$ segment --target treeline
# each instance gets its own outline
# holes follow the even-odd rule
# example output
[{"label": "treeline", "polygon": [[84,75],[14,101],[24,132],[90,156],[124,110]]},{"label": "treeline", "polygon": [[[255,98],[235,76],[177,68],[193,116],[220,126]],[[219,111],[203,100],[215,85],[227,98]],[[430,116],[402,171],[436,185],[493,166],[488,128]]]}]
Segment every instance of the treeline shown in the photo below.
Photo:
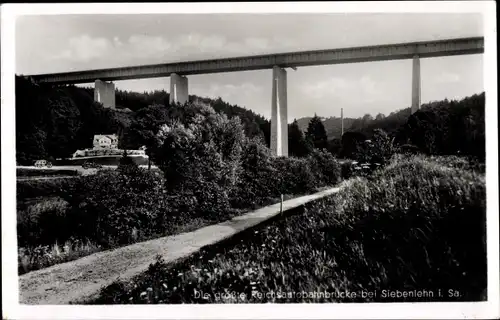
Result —
[{"label": "treeline", "polygon": [[421,110],[410,116],[407,122],[400,128],[395,136],[397,141],[401,144],[408,143],[412,144],[420,149],[424,153],[436,155],[463,155],[476,157],[481,160],[485,160],[485,92],[461,99],[460,101],[452,100],[446,100],[431,103],[423,106]]},{"label": "treeline", "polygon": [[[321,119],[327,133],[328,140],[336,139],[340,139],[342,132],[342,126],[341,122],[342,122],[340,117],[331,117],[327,118],[323,118]],[[296,120],[300,129],[305,132],[307,130],[310,120],[311,122],[312,117],[305,117]],[[355,118],[344,118],[344,133],[357,119]]]},{"label": "treeline", "polygon": [[16,159],[19,164],[30,164],[37,159],[47,159],[51,160],[70,156],[76,150],[91,147],[94,134],[100,133],[119,132],[130,123],[131,119],[128,114],[104,108],[93,100],[93,96],[87,90],[71,86],[51,86],[35,83],[28,79],[16,76]]},{"label": "treeline", "polygon": [[[189,95],[189,101],[211,106],[216,112],[224,114],[231,118],[237,116],[240,118],[247,135],[251,137],[258,136],[264,138],[268,145],[270,137],[270,122],[261,115],[256,114],[252,111],[239,106],[230,104],[222,100],[221,98],[213,99],[205,97],[200,97],[193,95]],[[154,105],[159,106],[170,107],[169,97],[169,93],[163,90],[157,90],[150,92],[146,92],[140,93],[128,91],[116,90],[116,105],[118,109],[127,109],[136,112]],[[91,89],[93,95],[93,89]]]},{"label": "treeline", "polygon": [[[138,148],[150,142],[150,137],[156,134],[157,128],[173,117],[182,117],[183,111],[177,106],[170,106],[168,93],[162,90],[140,93],[116,90],[116,109],[104,108],[101,104],[94,101],[94,88],[83,88],[72,85],[58,86],[39,84],[21,76],[16,76],[16,156],[18,164],[27,165],[38,159],[47,159],[53,161],[58,158],[69,158],[77,149],[91,148],[94,134],[115,133],[119,136],[120,148]],[[269,146],[270,130],[270,122],[263,117],[236,105],[231,105],[219,99],[212,99],[190,96],[190,99],[212,106],[217,112],[225,114],[230,117],[239,116],[248,137],[261,137]]]},{"label": "treeline", "polygon": [[[460,101],[447,99],[423,104],[420,110],[412,115],[409,107],[387,115],[379,114],[374,118],[369,114],[356,119],[349,119],[350,126],[345,126],[345,132],[341,139],[337,137],[332,138],[328,133],[339,129],[335,126],[331,127],[332,121],[328,122],[315,115],[309,122],[304,134],[301,129],[304,125],[303,120],[295,121],[290,128],[290,138],[289,149],[293,150],[308,148],[307,145],[326,149],[340,157],[353,158],[361,145],[373,138],[375,134],[381,130],[387,135],[394,145],[413,152],[418,152],[435,155],[457,155],[470,156],[485,161],[485,92],[461,99]],[[304,146],[298,147],[296,141],[303,141]],[[296,132],[297,128],[302,132]],[[297,155],[297,151],[291,152]]]},{"label": "treeline", "polygon": [[[18,164],[30,164],[37,159],[69,158],[77,149],[91,148],[94,134],[117,133],[119,137],[119,147],[131,149],[151,145],[161,125],[167,123],[169,119],[189,117],[188,112],[182,106],[169,104],[169,94],[162,90],[140,93],[116,90],[117,109],[103,108],[101,104],[94,102],[92,88],[82,88],[74,86],[52,86],[37,84],[26,78],[16,76],[16,144]],[[369,114],[356,119],[344,118],[344,134],[341,138],[340,118],[333,117],[324,120],[317,116],[299,119],[289,125],[289,155],[301,157],[308,155],[314,149],[326,149],[336,156],[352,159],[362,143],[370,139],[377,130],[383,130],[395,145],[410,146],[413,150],[429,154],[448,155],[470,155],[484,160],[485,155],[485,129],[484,116],[485,92],[458,101],[446,100],[424,104],[419,111],[412,115],[409,107],[387,115],[379,114],[374,118]],[[192,102],[210,106],[218,113],[224,114],[230,118],[239,117],[245,133],[249,138],[258,137],[270,146],[270,121],[250,110],[225,102],[220,98],[214,99],[189,96]]]}]

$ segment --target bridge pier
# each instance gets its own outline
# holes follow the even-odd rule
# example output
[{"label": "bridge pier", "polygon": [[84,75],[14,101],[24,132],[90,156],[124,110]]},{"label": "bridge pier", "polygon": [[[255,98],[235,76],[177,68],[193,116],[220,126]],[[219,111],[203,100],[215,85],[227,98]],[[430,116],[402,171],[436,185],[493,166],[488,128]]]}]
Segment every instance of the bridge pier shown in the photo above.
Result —
[{"label": "bridge pier", "polygon": [[94,100],[102,104],[106,108],[116,108],[115,99],[115,87],[114,83],[110,82],[100,81],[102,80],[95,80],[94,96]]},{"label": "bridge pier", "polygon": [[271,139],[270,143],[271,151],[274,156],[288,156],[288,134],[287,111],[287,75],[286,70],[277,66],[273,66],[272,100],[271,125]]},{"label": "bridge pier", "polygon": [[173,72],[170,76],[170,100],[169,98],[170,103],[178,103],[183,104],[189,101],[188,89],[188,78],[185,76],[181,76]]},{"label": "bridge pier", "polygon": [[413,58],[412,77],[412,96],[411,115],[420,109],[421,99],[421,88],[420,65],[420,57],[416,54]]}]

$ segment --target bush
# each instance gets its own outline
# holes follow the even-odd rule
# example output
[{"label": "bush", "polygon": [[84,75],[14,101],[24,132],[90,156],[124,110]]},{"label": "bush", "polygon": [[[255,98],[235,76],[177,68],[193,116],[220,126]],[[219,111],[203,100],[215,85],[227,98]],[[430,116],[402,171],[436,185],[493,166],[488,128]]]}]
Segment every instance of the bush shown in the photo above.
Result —
[{"label": "bush", "polygon": [[423,105],[421,109],[410,116],[407,122],[400,130],[401,141],[409,142],[418,147],[423,152],[430,155],[462,155],[473,156],[484,162],[485,158],[485,92],[464,98],[460,101],[448,101],[448,100],[433,102]]},{"label": "bush", "polygon": [[312,171],[308,160],[303,158],[281,158],[273,158],[273,165],[276,171],[276,176],[273,178],[277,184],[276,188],[279,194],[302,194],[312,192],[321,183],[315,179],[315,176]]},{"label": "bush", "polygon": [[318,188],[328,186],[332,186],[339,182],[340,176],[340,165],[333,155],[325,150],[321,150],[314,149],[308,157],[304,158],[295,158],[291,157],[287,158],[282,157],[272,159],[272,163],[276,175],[270,183],[277,183],[277,191],[282,194],[302,194],[314,192]]},{"label": "bush", "polygon": [[135,173],[138,169],[139,167],[133,159],[128,155],[127,150],[124,150],[123,156],[120,159],[120,161],[117,169],[125,173],[128,172]]},{"label": "bush", "polygon": [[[238,118],[229,119],[223,115],[216,114],[212,108],[205,106],[187,105],[185,122],[181,123],[179,119],[161,128],[157,136],[158,142],[155,158],[158,166],[164,173],[168,190],[189,197],[193,195],[196,199],[194,211],[205,214],[207,218],[224,216],[230,212],[230,198],[238,192],[238,188],[241,169],[242,150],[245,138],[243,127]],[[191,110],[197,110],[201,112],[191,114]]]},{"label": "bush", "polygon": [[360,162],[363,163],[375,164],[376,163],[383,165],[389,161],[391,157],[395,154],[395,149],[393,145],[393,140],[387,133],[380,129],[375,129],[373,136],[371,140],[367,140],[363,143],[357,145],[357,149],[355,155],[355,159]]},{"label": "bush", "polygon": [[276,197],[280,195],[280,191],[278,188],[280,180],[275,167],[273,164],[273,159],[270,152],[270,149],[266,147],[261,139],[257,138],[248,139],[243,145],[240,176],[236,191],[233,195],[232,200],[232,205],[236,208],[242,208],[258,204],[268,199]]},{"label": "bush", "polygon": [[18,202],[24,199],[30,198],[43,197],[47,197],[56,195],[60,194],[64,190],[68,191],[73,189],[74,184],[81,178],[76,178],[66,179],[63,178],[59,179],[33,180],[18,180],[16,183],[16,188],[17,198]]},{"label": "bush", "polygon": [[166,210],[164,182],[156,173],[137,168],[132,171],[123,172],[107,170],[101,171],[94,175],[82,177],[77,187],[78,192],[64,193],[63,197],[71,206],[70,219],[68,228],[72,230],[75,237],[80,238],[88,238],[103,246],[111,246],[133,242],[142,236],[150,235],[157,231],[158,222],[164,219],[168,219]]},{"label": "bush", "polygon": [[71,231],[64,227],[66,217],[69,206],[67,202],[60,198],[52,198],[35,204],[19,212],[17,216],[17,233],[19,247],[35,247],[39,245],[49,245],[59,241],[68,239],[71,235]]},{"label": "bush", "polygon": [[156,174],[136,167],[135,171],[124,172],[108,170],[100,171],[94,175],[86,176],[74,180],[71,188],[58,187],[57,193],[61,198],[47,200],[30,207],[18,213],[18,238],[21,246],[51,245],[56,242],[63,243],[71,238],[88,239],[100,246],[106,247],[133,242],[142,236],[146,237],[157,232],[165,232],[159,227],[165,225],[164,220],[169,220],[168,211],[165,202],[166,196],[162,178]]},{"label": "bush", "polygon": [[341,164],[341,178],[345,180],[349,179],[350,178],[354,175],[354,167],[353,162],[349,161],[346,161]]},{"label": "bush", "polygon": [[320,186],[330,186],[334,185],[340,181],[341,174],[341,170],[340,165],[337,159],[329,152],[325,150],[319,150],[315,149],[308,157],[308,162],[310,169],[314,174],[317,184],[320,184]]}]

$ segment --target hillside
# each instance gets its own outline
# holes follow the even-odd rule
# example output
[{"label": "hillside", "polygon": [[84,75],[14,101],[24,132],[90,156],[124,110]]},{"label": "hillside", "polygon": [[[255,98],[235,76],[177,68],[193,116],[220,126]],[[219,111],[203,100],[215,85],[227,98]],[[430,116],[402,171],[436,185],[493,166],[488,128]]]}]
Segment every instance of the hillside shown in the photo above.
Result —
[{"label": "hillside", "polygon": [[[324,127],[327,132],[328,140],[336,138],[340,140],[341,134],[341,117],[330,117],[328,118],[322,118]],[[313,117],[304,117],[297,120],[299,127],[302,131],[306,132],[310,121]],[[344,118],[344,132],[348,130],[356,119],[352,118]]]},{"label": "hillside", "polygon": [[[373,137],[375,130],[380,129],[389,135],[396,145],[410,145],[427,154],[451,155],[463,155],[472,156],[480,160],[484,160],[485,154],[485,92],[458,100],[449,100],[433,101],[422,105],[419,111],[412,115],[409,107],[391,113],[387,116],[379,114],[374,117],[368,114],[356,119],[348,118],[344,119],[344,136],[340,140],[341,123],[338,117],[322,118],[322,122],[328,137],[329,150],[342,157],[352,157],[357,144]],[[305,132],[312,118],[306,117],[297,120],[299,128]]]},{"label": "hillside", "polygon": [[[164,91],[158,91],[140,93],[117,90],[116,95],[117,109],[103,108],[101,104],[94,101],[92,88],[82,88],[71,85],[63,86],[54,86],[35,83],[21,76],[16,76],[16,156],[18,164],[30,164],[37,159],[53,159],[70,157],[76,150],[91,147],[94,134],[109,133],[117,133],[129,148],[139,147],[138,143],[143,143],[144,137],[138,140],[130,141],[125,141],[124,137],[128,135],[129,128],[143,127],[141,122],[148,118],[154,120],[155,116],[162,115],[165,121],[174,111],[169,104],[169,94]],[[219,113],[225,114],[229,117],[239,116],[243,124],[247,136],[260,136],[269,143],[270,122],[265,118],[239,106],[229,104],[220,99],[201,98],[196,96],[190,96],[190,100],[198,100],[210,105]],[[158,118],[154,121],[155,128],[148,128],[148,134],[153,133],[161,123]]]},{"label": "hillside", "polygon": [[[387,116],[380,114],[374,118],[368,114],[363,117],[357,118],[344,118],[344,133],[349,131],[362,132],[370,136],[374,129],[382,129],[387,132],[391,133],[398,129],[401,126],[406,123],[410,115],[410,108],[405,108],[392,113]],[[340,139],[341,135],[341,117],[330,117],[328,118],[322,118],[325,129],[329,140],[334,139]],[[297,120],[299,127],[305,132],[307,131],[308,125],[312,117],[304,117]]]}]

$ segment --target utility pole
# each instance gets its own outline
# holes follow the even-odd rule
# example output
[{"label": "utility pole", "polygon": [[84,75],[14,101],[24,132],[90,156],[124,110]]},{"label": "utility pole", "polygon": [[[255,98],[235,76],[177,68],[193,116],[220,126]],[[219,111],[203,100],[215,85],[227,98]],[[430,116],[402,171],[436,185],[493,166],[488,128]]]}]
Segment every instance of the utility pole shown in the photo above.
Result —
[{"label": "utility pole", "polygon": [[341,108],[341,138],[342,138],[344,131],[343,115],[343,108]]}]

